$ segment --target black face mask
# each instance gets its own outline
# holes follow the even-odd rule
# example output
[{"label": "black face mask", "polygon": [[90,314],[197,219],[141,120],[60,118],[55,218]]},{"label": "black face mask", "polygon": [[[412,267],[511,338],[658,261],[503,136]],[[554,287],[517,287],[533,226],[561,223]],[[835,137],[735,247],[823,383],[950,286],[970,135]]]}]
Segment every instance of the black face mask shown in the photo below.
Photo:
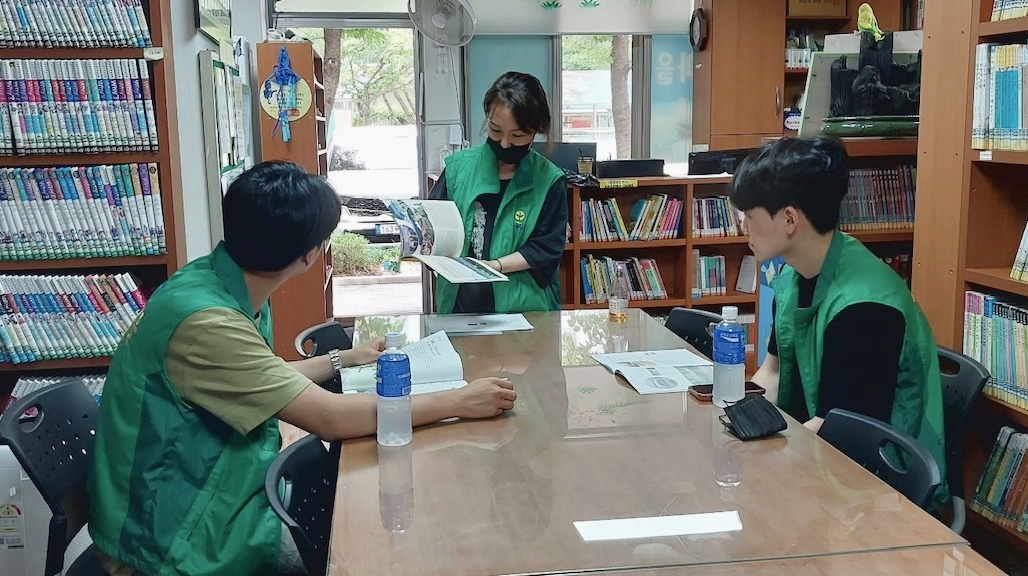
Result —
[{"label": "black face mask", "polygon": [[512,146],[508,148],[503,148],[500,142],[487,137],[487,141],[490,147],[499,161],[507,164],[516,165],[529,154],[531,146],[531,142],[522,146]]}]

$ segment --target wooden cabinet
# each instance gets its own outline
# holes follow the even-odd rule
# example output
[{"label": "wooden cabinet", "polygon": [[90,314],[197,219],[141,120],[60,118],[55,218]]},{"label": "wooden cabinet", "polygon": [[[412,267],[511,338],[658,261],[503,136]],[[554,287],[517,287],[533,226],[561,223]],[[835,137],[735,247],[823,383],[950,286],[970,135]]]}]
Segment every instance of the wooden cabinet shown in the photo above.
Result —
[{"label": "wooden cabinet", "polygon": [[781,137],[783,127],[784,85],[784,61],[786,0],[698,0],[696,4],[709,12],[709,47],[695,55],[694,86],[694,120],[693,139],[695,143],[710,144],[710,150],[758,146],[765,137]]},{"label": "wooden cabinet", "polygon": [[[284,143],[280,130],[272,134],[277,119],[260,112],[262,160],[287,160],[297,163],[309,173],[327,175],[326,118],[324,112],[324,96],[322,60],[309,42],[265,42],[257,45],[258,79],[260,83],[270,76],[278,61],[280,51],[284,46],[289,56],[291,68],[305,81],[310,89],[313,102],[306,113],[290,122],[291,140]],[[306,273],[290,280],[272,295],[270,302],[274,326],[274,351],[288,360],[300,359],[293,343],[297,334],[308,327],[321,323],[332,317],[332,284],[331,249],[329,248]]]}]

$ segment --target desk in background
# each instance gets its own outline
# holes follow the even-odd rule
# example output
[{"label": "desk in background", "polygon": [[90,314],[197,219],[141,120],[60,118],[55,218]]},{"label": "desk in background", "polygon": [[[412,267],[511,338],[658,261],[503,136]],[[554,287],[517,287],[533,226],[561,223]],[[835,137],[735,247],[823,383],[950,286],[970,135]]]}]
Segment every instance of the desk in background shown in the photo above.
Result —
[{"label": "desk in background", "polygon": [[[622,570],[770,560],[809,563],[812,558],[930,546],[967,544],[963,539],[788,416],[789,428],[779,437],[744,444],[726,433],[717,418],[723,411],[683,394],[641,395],[591,360],[590,352],[609,350],[614,335],[628,339],[630,350],[675,348],[685,344],[641,311],[632,308],[628,325],[608,325],[605,311],[525,314],[536,330],[526,333],[451,338],[463,358],[466,380],[493,374],[511,378],[519,395],[514,412],[499,419],[445,423],[417,430],[411,447],[412,495],[393,500],[394,486],[380,493],[380,469],[375,438],[346,441],[341,454],[329,574],[427,575],[444,574],[531,574],[589,570]],[[742,529],[687,536],[583,541],[575,522],[710,513],[737,513]],[[414,340],[431,333],[431,316],[391,319]],[[740,482],[732,488],[717,484],[714,473]],[[395,524],[397,513],[406,529],[401,534],[382,527]],[[709,565],[683,574],[711,573]],[[823,566],[832,567],[847,560],[826,560]],[[396,510],[396,502],[409,502],[408,510]]]}]

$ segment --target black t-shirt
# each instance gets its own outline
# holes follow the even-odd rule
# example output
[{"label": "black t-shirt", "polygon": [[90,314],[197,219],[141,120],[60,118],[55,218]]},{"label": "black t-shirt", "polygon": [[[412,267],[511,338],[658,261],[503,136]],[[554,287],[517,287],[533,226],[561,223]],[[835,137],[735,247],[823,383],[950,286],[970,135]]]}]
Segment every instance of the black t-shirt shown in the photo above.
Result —
[{"label": "black t-shirt", "polygon": [[[824,332],[817,410],[816,416],[823,418],[832,408],[842,408],[870,416],[886,422],[890,422],[905,332],[905,320],[901,312],[895,308],[879,303],[858,303],[845,307],[834,316]],[[811,305],[818,277],[807,279],[800,276],[798,306],[803,309]],[[772,329],[767,352],[777,356],[778,349],[774,328],[776,305],[772,303]],[[804,406],[802,386],[793,386],[792,406]],[[791,414],[800,421],[810,420],[810,414]]]},{"label": "black t-shirt", "polygon": [[[548,190],[536,225],[525,244],[518,250],[526,260],[530,267],[528,271],[540,287],[547,287],[559,266],[564,250],[568,217],[567,190],[562,180],[558,180]],[[510,180],[501,180],[499,193],[482,193],[475,200],[482,209],[481,227],[477,223],[472,230],[473,239],[468,256],[482,260],[490,260],[507,254],[491,255],[490,248],[495,219]],[[459,285],[453,313],[491,313],[496,311],[492,283],[471,283]],[[447,200],[448,194],[444,170],[429,195],[430,200]]]}]

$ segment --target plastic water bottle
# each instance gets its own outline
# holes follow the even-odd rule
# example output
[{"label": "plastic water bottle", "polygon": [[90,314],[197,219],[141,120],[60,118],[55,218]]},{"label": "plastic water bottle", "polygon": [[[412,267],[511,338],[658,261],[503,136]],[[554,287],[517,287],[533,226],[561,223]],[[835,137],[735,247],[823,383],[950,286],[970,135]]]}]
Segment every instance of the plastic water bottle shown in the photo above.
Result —
[{"label": "plastic water bottle", "polygon": [[619,323],[628,321],[628,310],[629,292],[627,279],[623,264],[617,263],[610,295],[608,301],[609,321]]},{"label": "plastic water bottle", "polygon": [[723,306],[722,311],[723,321],[716,326],[713,333],[713,403],[720,407],[742,400],[745,392],[745,329],[738,322],[738,309],[734,306]]},{"label": "plastic water bottle", "polygon": [[378,446],[380,519],[383,527],[393,533],[403,533],[412,526],[414,502],[412,454],[412,442],[402,446]]},{"label": "plastic water bottle", "polygon": [[384,446],[400,446],[408,444],[412,438],[412,419],[410,394],[411,384],[410,362],[408,356],[399,347],[402,335],[391,331],[385,337],[386,349],[379,357],[377,364],[376,386],[377,392],[377,442]]}]

